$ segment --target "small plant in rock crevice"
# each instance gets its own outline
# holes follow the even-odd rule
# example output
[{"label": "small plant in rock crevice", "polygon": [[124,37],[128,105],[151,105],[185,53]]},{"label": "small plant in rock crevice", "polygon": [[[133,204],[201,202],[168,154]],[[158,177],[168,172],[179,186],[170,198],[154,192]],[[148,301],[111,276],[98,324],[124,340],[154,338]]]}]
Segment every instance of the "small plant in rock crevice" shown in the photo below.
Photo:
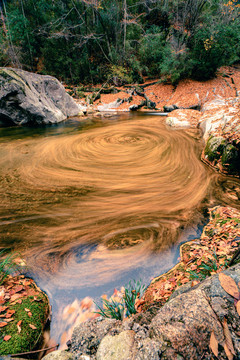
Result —
[{"label": "small plant in rock crevice", "polygon": [[137,313],[135,306],[136,300],[142,297],[146,287],[142,284],[141,280],[137,281],[129,281],[128,285],[123,288],[121,292],[115,290],[113,295],[109,299],[105,298],[102,298],[102,303],[103,301],[102,307],[96,304],[98,310],[96,313],[106,318],[111,318],[119,320],[123,320],[124,318]]}]

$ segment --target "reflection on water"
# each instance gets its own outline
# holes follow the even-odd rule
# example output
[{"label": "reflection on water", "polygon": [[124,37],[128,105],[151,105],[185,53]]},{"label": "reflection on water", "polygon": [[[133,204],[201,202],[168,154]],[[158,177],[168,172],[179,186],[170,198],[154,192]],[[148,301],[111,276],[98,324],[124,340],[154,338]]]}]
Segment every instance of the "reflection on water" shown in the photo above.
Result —
[{"label": "reflection on water", "polygon": [[[210,204],[223,203],[238,204],[237,191],[239,184],[236,180],[224,179],[208,170],[199,160],[201,143],[195,139],[197,132],[172,131],[166,128],[161,117],[135,117],[128,121],[90,121],[85,124],[79,123],[70,123],[56,127],[29,130],[15,129],[12,134],[9,129],[1,129],[0,158],[0,199],[1,203],[0,218],[1,246],[7,247],[20,251],[26,260],[31,274],[49,295],[56,311],[60,305],[72,302],[75,297],[82,298],[87,295],[98,296],[115,284],[131,277],[148,279],[171,267],[176,260],[172,245],[188,237],[196,236],[198,229],[196,225],[204,219],[201,215],[203,209]],[[57,335],[56,324],[53,317],[53,334]],[[226,189],[231,182],[229,193]]]}]

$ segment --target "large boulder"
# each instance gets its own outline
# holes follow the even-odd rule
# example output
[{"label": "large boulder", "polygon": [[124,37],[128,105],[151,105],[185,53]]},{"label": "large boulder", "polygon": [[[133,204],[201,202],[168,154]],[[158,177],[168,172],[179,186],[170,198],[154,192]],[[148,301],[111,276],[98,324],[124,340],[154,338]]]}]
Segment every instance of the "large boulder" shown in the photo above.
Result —
[{"label": "large boulder", "polygon": [[75,329],[71,350],[76,359],[89,355],[91,360],[111,359],[142,360],[160,360],[174,359],[178,360],[185,359],[193,360],[204,359],[209,360],[213,358],[213,352],[220,359],[233,359],[234,354],[238,360],[240,356],[240,326],[238,301],[240,294],[238,285],[240,278],[240,263],[228,269],[208,278],[194,287],[188,286],[182,286],[172,296],[169,302],[156,311],[156,315],[150,317],[150,323],[144,321],[144,313],[138,314],[123,322],[111,320],[95,320],[89,323],[85,323]]},{"label": "large boulder", "polygon": [[238,98],[228,99],[226,100],[218,98],[213,101],[206,103],[203,108],[203,115],[200,120],[200,127],[203,132],[203,137],[206,142],[206,146],[203,153],[203,159],[212,164],[216,169],[233,174],[239,174],[240,170],[240,114],[240,99]]},{"label": "large boulder", "polygon": [[56,78],[46,75],[41,75],[17,69],[9,68],[0,68],[0,125],[6,126],[31,124],[35,125],[57,123],[65,119],[70,116],[76,116],[80,111],[77,104],[74,101],[65,91],[64,87]]}]

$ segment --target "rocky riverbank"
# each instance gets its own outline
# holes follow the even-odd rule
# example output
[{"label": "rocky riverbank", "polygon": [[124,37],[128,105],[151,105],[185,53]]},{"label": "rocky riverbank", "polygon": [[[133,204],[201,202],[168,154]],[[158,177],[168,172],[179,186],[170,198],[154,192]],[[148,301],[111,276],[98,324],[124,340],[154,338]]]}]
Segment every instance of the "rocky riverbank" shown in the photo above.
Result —
[{"label": "rocky riverbank", "polygon": [[[214,355],[221,359],[233,359],[234,355],[238,358],[240,354],[240,314],[239,305],[240,291],[238,286],[240,279],[240,265],[238,264],[228,267],[239,246],[240,240],[240,213],[235,209],[227,207],[216,207],[210,210],[210,221],[205,227],[200,238],[181,245],[181,261],[171,270],[152,281],[137,309],[137,314],[123,321],[99,318],[78,325],[74,330],[68,352],[64,351],[53,352],[45,357],[46,360],[56,359],[115,360],[124,360],[191,359],[212,359]],[[236,262],[240,261],[236,257]]]},{"label": "rocky riverbank", "polygon": [[[157,81],[136,86],[129,86],[118,88],[107,88],[103,87],[97,88],[81,88],[82,92],[75,89],[76,100],[84,113],[94,113],[98,115],[119,111],[156,111],[167,112],[168,117],[166,121],[168,125],[176,128],[189,127],[201,127],[206,145],[201,159],[216,170],[228,174],[239,175],[240,169],[240,102],[239,98],[240,90],[240,67],[224,67],[219,69],[218,76],[214,79],[205,82],[201,82],[190,80],[183,80],[175,87]],[[85,92],[82,90],[89,90]]]}]

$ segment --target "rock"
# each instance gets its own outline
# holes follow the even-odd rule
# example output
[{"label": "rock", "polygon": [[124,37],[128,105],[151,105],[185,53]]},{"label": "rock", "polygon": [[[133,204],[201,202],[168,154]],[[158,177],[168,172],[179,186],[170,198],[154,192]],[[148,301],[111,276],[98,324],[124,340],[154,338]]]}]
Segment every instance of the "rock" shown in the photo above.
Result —
[{"label": "rock", "polygon": [[63,350],[58,350],[50,353],[43,357],[44,360],[72,360],[74,359],[74,355],[71,353],[67,351]]},{"label": "rock", "polygon": [[32,73],[18,69],[8,68],[0,68],[0,124],[5,126],[20,125],[33,125],[57,123],[65,119],[70,116],[78,115],[79,111],[80,111],[78,106],[74,101],[65,91],[64,87],[56,78],[46,75],[41,75]]},{"label": "rock", "polygon": [[78,355],[91,355],[95,354],[100,343],[104,336],[111,331],[115,333],[118,332],[116,328],[121,325],[119,321],[112,319],[107,319],[103,320],[99,319],[95,319],[95,320],[83,323],[75,327],[73,333],[71,341],[71,352]]},{"label": "rock", "polygon": [[165,113],[166,112],[172,112],[174,110],[178,109],[178,106],[176,105],[171,105],[167,106],[167,105],[163,107]]},{"label": "rock", "polygon": [[226,146],[226,142],[224,138],[222,137],[210,137],[207,142],[204,150],[205,156],[210,162],[220,159],[220,156],[223,152],[224,147]]},{"label": "rock", "polygon": [[176,109],[171,112],[171,113],[167,115],[166,124],[173,127],[188,127],[192,126],[193,127],[197,127],[198,124],[202,114],[199,111],[190,109]]},{"label": "rock", "polygon": [[[161,308],[156,316],[152,321],[150,327],[150,337],[160,342],[163,353],[162,359],[175,359],[179,355],[185,359],[189,359],[193,360],[202,358],[203,354],[210,354],[209,346],[211,333],[213,331],[219,344],[223,346],[225,341],[225,336],[222,323],[226,320],[230,331],[237,357],[240,358],[240,342],[239,335],[240,326],[239,317],[234,304],[234,298],[226,293],[219,281],[219,276],[217,273],[193,288],[185,290],[187,291],[179,295],[171,300]],[[240,265],[238,264],[223,272],[238,283],[240,279]],[[223,348],[220,348],[221,354],[218,358],[225,359]]]},{"label": "rock", "polygon": [[[42,346],[43,340],[44,329],[50,318],[50,306],[48,298],[46,294],[40,290],[36,284],[32,279],[26,278],[22,275],[14,276],[15,277],[8,276],[1,285],[1,303],[5,308],[5,310],[1,312],[2,322],[5,316],[8,318],[8,311],[13,319],[7,324],[2,333],[11,337],[6,341],[0,341],[0,355],[17,354],[31,351]],[[23,321],[19,326],[19,320]]]},{"label": "rock", "polygon": [[144,98],[146,99],[146,105],[148,109],[155,109],[156,107],[156,102],[153,101],[148,98],[146,94],[144,94]]},{"label": "rock", "polygon": [[[224,290],[219,281],[219,273],[206,279],[194,287],[189,284],[180,287],[168,302],[156,312],[154,316],[149,319],[142,314],[137,314],[123,322],[112,320],[91,321],[75,328],[74,346],[71,350],[78,360],[82,356],[90,356],[90,359],[105,360],[111,359],[124,360],[160,360],[174,359],[197,360],[201,358],[211,359],[212,354],[209,347],[210,337],[213,331],[219,345],[219,359],[226,359],[223,348],[226,340],[226,326],[228,327],[236,354],[236,358],[240,358],[240,323],[233,297]],[[223,272],[238,284],[240,279],[240,263]],[[145,320],[150,321],[150,326],[143,324]],[[144,317],[139,325],[140,316]]]},{"label": "rock", "polygon": [[125,101],[121,99],[117,99],[117,100],[108,104],[104,104],[100,105],[97,107],[98,111],[103,111],[103,112],[107,111],[106,112],[114,110],[115,112],[116,108],[117,108]]},{"label": "rock", "polygon": [[166,122],[167,125],[173,127],[190,127],[190,122],[186,120],[180,120],[176,117],[167,117]]},{"label": "rock", "polygon": [[99,346],[96,356],[96,360],[135,360],[136,346],[134,340],[135,332],[131,330],[126,330],[115,336],[108,335],[103,338]]}]

